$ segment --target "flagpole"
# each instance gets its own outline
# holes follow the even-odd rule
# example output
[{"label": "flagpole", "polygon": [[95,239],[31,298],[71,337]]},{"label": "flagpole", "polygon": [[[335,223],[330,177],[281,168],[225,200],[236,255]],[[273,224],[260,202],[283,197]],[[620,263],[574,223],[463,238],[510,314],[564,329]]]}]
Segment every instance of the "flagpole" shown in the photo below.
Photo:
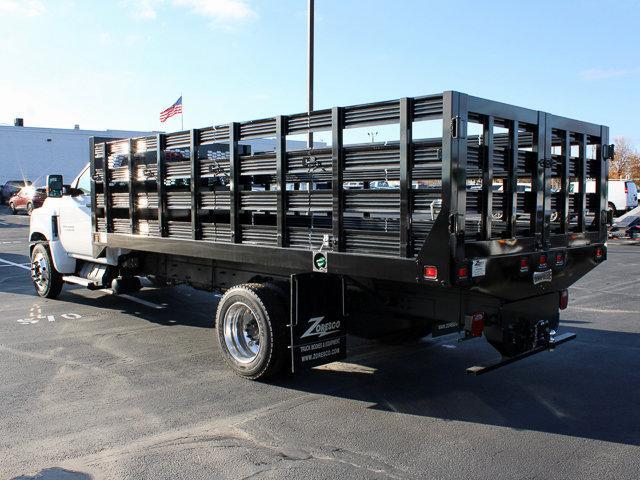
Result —
[{"label": "flagpole", "polygon": [[182,106],[181,111],[181,130],[184,130],[184,109],[184,101],[183,96],[181,91]]}]

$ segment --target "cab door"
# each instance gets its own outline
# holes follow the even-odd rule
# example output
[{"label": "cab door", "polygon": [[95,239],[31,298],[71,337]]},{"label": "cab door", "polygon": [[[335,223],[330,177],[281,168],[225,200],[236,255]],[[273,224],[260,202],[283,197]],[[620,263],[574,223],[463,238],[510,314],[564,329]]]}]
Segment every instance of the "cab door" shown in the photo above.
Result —
[{"label": "cab door", "polygon": [[61,199],[59,211],[59,238],[64,248],[68,254],[75,255],[92,256],[91,215],[90,174],[88,165],[75,180],[72,184],[72,188],[76,189],[76,195],[64,195]]}]

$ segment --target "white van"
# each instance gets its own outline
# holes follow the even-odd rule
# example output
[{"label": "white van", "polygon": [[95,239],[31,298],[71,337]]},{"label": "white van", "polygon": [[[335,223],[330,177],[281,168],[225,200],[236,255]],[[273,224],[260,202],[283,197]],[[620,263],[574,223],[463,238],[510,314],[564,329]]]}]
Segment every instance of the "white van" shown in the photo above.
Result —
[{"label": "white van", "polygon": [[[638,206],[638,192],[636,184],[630,180],[608,180],[608,208],[614,211],[614,214],[618,212],[625,212]],[[587,184],[586,193],[595,193],[595,182],[592,180],[587,180]],[[570,193],[577,193],[578,189],[577,181],[570,184]]]}]

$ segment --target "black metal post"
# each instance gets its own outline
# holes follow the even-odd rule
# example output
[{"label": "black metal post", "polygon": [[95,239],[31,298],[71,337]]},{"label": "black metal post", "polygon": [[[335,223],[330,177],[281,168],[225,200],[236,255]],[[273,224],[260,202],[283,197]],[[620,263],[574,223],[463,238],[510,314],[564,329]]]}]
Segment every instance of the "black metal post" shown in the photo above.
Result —
[{"label": "black metal post", "polygon": [[483,212],[482,225],[483,230],[482,235],[482,239],[490,240],[492,231],[493,195],[493,175],[494,133],[494,117],[490,115],[486,117],[483,128],[483,138],[484,162],[482,188],[482,208]]},{"label": "black metal post", "polygon": [[130,225],[130,233],[133,234],[135,233],[135,195],[134,187],[135,177],[134,154],[134,144],[133,139],[130,138],[128,141],[128,175],[129,189],[128,193],[129,203],[129,209],[128,209]]},{"label": "black metal post", "polygon": [[536,240],[536,248],[542,248],[544,240],[545,221],[544,217],[545,205],[545,174],[546,152],[546,114],[538,111],[536,131],[534,138],[533,148],[536,153],[536,162],[532,180],[532,193],[535,197],[535,211],[531,218],[531,229],[532,235]]},{"label": "black metal post", "polygon": [[579,203],[579,209],[580,213],[579,220],[579,231],[584,234],[586,230],[586,210],[587,206],[586,199],[586,189],[587,183],[586,179],[587,173],[587,133],[581,135],[579,147]]},{"label": "black metal post", "polygon": [[201,228],[199,216],[199,198],[200,176],[200,161],[198,153],[199,135],[199,130],[192,129],[190,132],[190,161],[191,165],[190,178],[191,210],[192,239],[196,240],[201,238]]},{"label": "black metal post", "polygon": [[230,179],[230,223],[231,239],[232,243],[241,243],[241,232],[239,216],[240,204],[240,164],[238,143],[240,135],[240,126],[238,122],[234,122],[229,125],[229,141]]},{"label": "black metal post", "polygon": [[276,116],[276,173],[277,195],[277,245],[284,248],[287,244],[286,217],[286,140],[287,118],[284,116]]},{"label": "black metal post", "polygon": [[507,215],[507,222],[508,236],[514,239],[517,235],[517,203],[518,193],[517,189],[518,173],[519,145],[519,122],[515,119],[511,125],[510,136],[509,141],[510,145],[509,158],[509,170],[508,189],[503,193],[509,197],[505,200],[508,206]]},{"label": "black metal post", "polygon": [[608,169],[609,165],[607,160],[605,157],[605,146],[608,146],[609,142],[609,128],[601,125],[600,132],[600,142],[597,151],[597,159],[599,163],[599,176],[597,192],[598,196],[598,202],[599,208],[597,217],[599,237],[599,242],[605,242],[607,238],[606,212],[608,207],[607,199],[608,189],[607,181],[608,177]]},{"label": "black metal post", "polygon": [[543,246],[545,249],[551,246],[550,240],[551,228],[551,195],[552,159],[551,153],[552,149],[552,134],[551,121],[549,118],[549,114],[544,114],[544,129],[545,135],[544,142],[543,181],[544,202],[543,205]]},{"label": "black metal post", "polygon": [[113,232],[111,207],[110,196],[110,175],[108,163],[108,146],[107,142],[103,142],[103,189],[105,220],[105,230],[108,234]]},{"label": "black metal post", "polygon": [[412,123],[413,119],[412,110],[412,99],[406,98],[402,98],[399,105],[400,111],[400,137],[399,154],[400,170],[399,170],[400,182],[400,256],[405,257],[412,257],[411,234],[412,170]]},{"label": "black metal post", "polygon": [[343,206],[344,202],[343,195],[343,167],[344,162],[343,141],[344,113],[342,107],[334,107],[332,110],[332,195],[333,199],[332,220],[332,233],[335,251],[341,251],[344,249],[343,223]]},{"label": "black metal post", "polygon": [[561,215],[560,220],[561,224],[560,232],[564,234],[568,233],[569,229],[570,214],[569,203],[569,188],[571,153],[571,138],[570,131],[566,130],[564,134],[562,153],[563,153],[563,163],[561,183]]},{"label": "black metal post", "polygon": [[96,181],[96,169],[95,146],[95,138],[91,137],[89,142],[90,156],[90,178],[91,212],[91,229],[92,233],[97,231],[97,208]]},{"label": "black metal post", "polygon": [[167,220],[166,203],[164,197],[165,190],[164,185],[165,174],[164,173],[164,151],[166,139],[166,134],[158,134],[156,140],[156,157],[157,167],[156,176],[157,190],[158,232],[160,237],[164,237],[167,236]]}]

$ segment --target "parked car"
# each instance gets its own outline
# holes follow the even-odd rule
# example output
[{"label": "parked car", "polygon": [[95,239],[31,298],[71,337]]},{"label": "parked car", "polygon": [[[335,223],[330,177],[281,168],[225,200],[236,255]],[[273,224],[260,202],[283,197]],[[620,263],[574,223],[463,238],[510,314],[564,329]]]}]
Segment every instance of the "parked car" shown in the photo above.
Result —
[{"label": "parked car", "polygon": [[35,208],[41,207],[46,197],[46,190],[43,188],[36,188],[31,185],[22,188],[9,199],[9,207],[12,214],[16,214],[23,209],[29,216]]},{"label": "parked car", "polygon": [[32,185],[32,181],[14,180],[10,180],[5,183],[0,189],[0,204],[4,204],[15,194],[23,187]]}]

